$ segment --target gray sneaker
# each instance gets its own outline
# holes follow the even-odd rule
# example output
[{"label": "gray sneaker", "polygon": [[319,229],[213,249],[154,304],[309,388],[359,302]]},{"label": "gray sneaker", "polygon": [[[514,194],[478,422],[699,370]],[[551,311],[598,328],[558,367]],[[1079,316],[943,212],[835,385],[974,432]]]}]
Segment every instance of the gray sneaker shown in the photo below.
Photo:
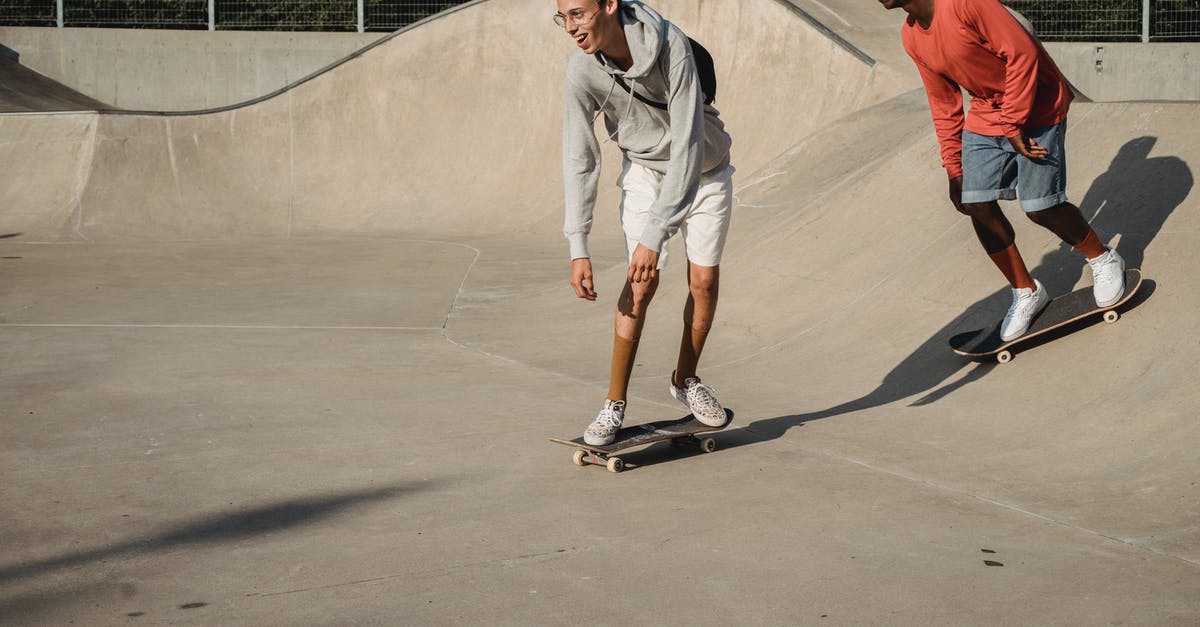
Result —
[{"label": "gray sneaker", "polygon": [[1036,289],[1025,288],[1013,289],[1013,301],[1001,325],[1001,338],[1004,342],[1018,338],[1026,333],[1031,323],[1051,300],[1042,284],[1035,279]]},{"label": "gray sneaker", "polygon": [[603,446],[613,442],[622,424],[626,402],[606,400],[595,420],[587,427],[584,433],[584,440],[586,444],[594,446]]},{"label": "gray sneaker", "polygon": [[1124,294],[1125,288],[1124,276],[1125,272],[1125,263],[1122,257],[1114,250],[1110,248],[1107,252],[1093,259],[1087,260],[1092,270],[1094,284],[1093,293],[1098,307],[1106,307],[1119,301]]},{"label": "gray sneaker", "polygon": [[712,387],[702,384],[698,377],[690,377],[685,380],[683,388],[677,388],[674,384],[674,374],[669,385],[669,392],[677,400],[689,408],[693,415],[699,422],[712,427],[722,427],[727,423],[727,417],[725,411],[715,396],[715,391]]}]

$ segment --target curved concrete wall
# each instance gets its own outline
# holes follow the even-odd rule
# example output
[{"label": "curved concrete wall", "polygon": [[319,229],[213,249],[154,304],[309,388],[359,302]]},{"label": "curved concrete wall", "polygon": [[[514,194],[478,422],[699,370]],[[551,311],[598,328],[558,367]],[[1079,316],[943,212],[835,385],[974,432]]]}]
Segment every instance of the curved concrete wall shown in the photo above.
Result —
[{"label": "curved concrete wall", "polygon": [[[265,101],[226,111],[177,116],[103,114],[97,119],[95,149],[79,153],[78,169],[87,172],[71,226],[18,220],[13,227],[43,238],[223,238],[334,234],[530,230],[549,233],[561,229],[560,108],[565,62],[575,50],[549,20],[544,1],[494,0],[464,8],[411,29],[316,78]],[[720,91],[717,102],[735,139],[734,162],[744,174],[752,173],[802,137],[847,114],[907,88],[884,68],[871,64],[798,19],[789,5],[773,0],[721,4],[691,0],[672,4],[670,15],[711,49],[718,63]],[[31,119],[8,121],[13,143],[26,144],[31,136],[21,125],[43,123]],[[605,180],[615,178],[616,156],[610,149]]]},{"label": "curved concrete wall", "polygon": [[22,65],[117,108],[144,110],[192,110],[219,107],[249,100],[277,90],[381,38],[382,33],[343,33],[200,31],[133,29],[0,27],[0,44],[19,54]]}]

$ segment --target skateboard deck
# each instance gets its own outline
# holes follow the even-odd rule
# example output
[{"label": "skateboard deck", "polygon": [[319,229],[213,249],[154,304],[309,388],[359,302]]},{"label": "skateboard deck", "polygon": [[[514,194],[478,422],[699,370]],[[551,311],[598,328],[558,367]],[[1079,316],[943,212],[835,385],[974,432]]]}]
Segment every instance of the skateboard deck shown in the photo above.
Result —
[{"label": "skateboard deck", "polygon": [[550,437],[551,442],[574,447],[573,462],[580,467],[589,464],[606,466],[611,472],[621,472],[624,468],[624,462],[614,454],[624,450],[667,440],[674,446],[693,446],[706,453],[715,451],[717,442],[711,437],[697,438],[697,434],[722,430],[730,424],[734,416],[733,410],[725,408],[727,421],[720,427],[711,427],[700,422],[691,414],[679,419],[659,421],[624,427],[619,430],[614,441],[608,445],[594,446],[585,443],[582,436],[569,440]]},{"label": "skateboard deck", "polygon": [[1114,323],[1120,318],[1116,309],[1127,302],[1136,294],[1142,283],[1142,276],[1139,269],[1127,269],[1125,273],[1125,292],[1120,300],[1113,304],[1103,307],[1096,307],[1091,287],[1081,288],[1053,299],[1034,320],[1026,334],[1007,342],[1000,339],[1000,321],[989,327],[957,334],[950,338],[949,345],[955,353],[977,360],[992,358],[1002,364],[1011,361],[1013,354],[1013,347],[1076,322],[1100,314],[1105,322]]}]

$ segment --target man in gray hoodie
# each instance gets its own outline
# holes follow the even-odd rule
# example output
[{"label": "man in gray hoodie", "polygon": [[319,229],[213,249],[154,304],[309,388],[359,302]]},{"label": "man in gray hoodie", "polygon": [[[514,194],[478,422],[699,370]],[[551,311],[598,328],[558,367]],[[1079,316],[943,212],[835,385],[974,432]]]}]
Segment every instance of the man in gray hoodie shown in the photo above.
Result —
[{"label": "man in gray hoodie", "polygon": [[603,114],[607,141],[615,140],[623,155],[620,210],[630,267],[617,306],[609,391],[598,417],[585,429],[585,441],[596,446],[612,442],[624,418],[628,384],[646,314],[667,258],[665,242],[682,230],[688,261],[689,296],[683,311],[684,325],[678,361],[668,391],[706,425],[723,427],[727,418],[711,387],[702,384],[696,374],[697,363],[716,310],[719,280],[719,266],[732,210],[732,168],[729,158],[730,139],[716,110],[702,91],[690,39],[677,27],[637,0],[558,0],[554,19],[581,50],[569,61],[564,102],[563,168],[566,200],[564,233],[571,247],[571,285],[579,298],[595,300],[596,294],[587,241],[592,222],[601,157],[600,143],[594,131],[595,120]]}]

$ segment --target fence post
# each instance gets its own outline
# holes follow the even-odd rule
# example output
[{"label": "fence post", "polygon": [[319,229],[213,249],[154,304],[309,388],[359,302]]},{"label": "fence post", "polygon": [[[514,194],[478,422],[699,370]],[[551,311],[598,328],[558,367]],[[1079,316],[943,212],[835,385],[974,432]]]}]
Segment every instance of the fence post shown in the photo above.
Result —
[{"label": "fence post", "polygon": [[215,0],[208,0],[208,30],[213,31],[215,30]]},{"label": "fence post", "polygon": [[1142,0],[1142,24],[1141,41],[1147,44],[1150,40],[1150,20],[1151,16],[1150,7],[1150,0]]},{"label": "fence post", "polygon": [[364,0],[357,0],[357,31],[360,33],[364,32]]},{"label": "fence post", "polygon": [[56,19],[57,27],[61,29],[64,27],[64,13],[63,0],[57,0],[56,7]]}]

